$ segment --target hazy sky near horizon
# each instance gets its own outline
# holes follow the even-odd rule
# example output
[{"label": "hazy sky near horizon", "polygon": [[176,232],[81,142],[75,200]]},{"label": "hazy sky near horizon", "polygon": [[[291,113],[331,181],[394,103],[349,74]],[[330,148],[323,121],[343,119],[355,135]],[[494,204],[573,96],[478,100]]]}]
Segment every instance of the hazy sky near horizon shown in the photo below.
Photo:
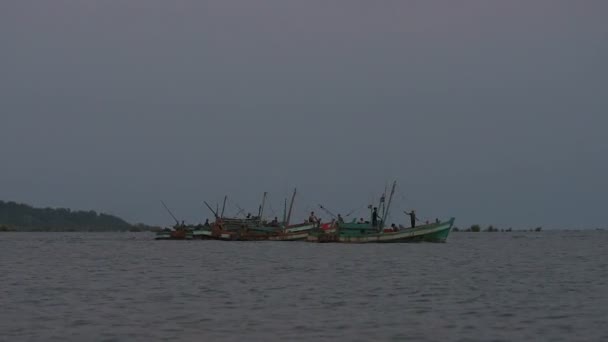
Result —
[{"label": "hazy sky near horizon", "polygon": [[[298,220],[319,203],[343,214],[364,206],[380,195],[387,181],[398,179],[395,213],[415,207],[423,218],[456,216],[458,225],[493,224],[503,227],[587,228],[604,227],[608,181],[608,1],[511,0],[507,1],[171,1],[149,0],[113,1],[56,1],[1,0],[0,7],[0,198],[44,206],[92,209],[151,224],[171,224],[159,201],[164,199],[179,217],[193,223],[210,216],[201,201],[220,202],[225,194],[230,196],[229,212],[234,213],[237,204],[254,213],[264,190],[270,192],[271,214],[281,215],[283,200],[297,186]],[[405,215],[395,215],[390,221],[407,221]]]}]

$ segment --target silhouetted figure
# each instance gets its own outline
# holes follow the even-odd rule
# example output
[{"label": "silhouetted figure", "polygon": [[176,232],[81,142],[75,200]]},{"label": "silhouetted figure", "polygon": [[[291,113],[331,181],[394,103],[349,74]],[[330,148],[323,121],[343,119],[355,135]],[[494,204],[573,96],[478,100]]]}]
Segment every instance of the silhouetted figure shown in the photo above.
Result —
[{"label": "silhouetted figure", "polygon": [[413,228],[415,228],[416,224],[416,220],[417,222],[418,220],[416,216],[415,210],[413,210],[409,213],[404,211],[405,214],[409,216],[410,216],[411,226]]},{"label": "silhouetted figure", "polygon": [[204,224],[205,227],[209,227],[210,226],[209,219],[206,219],[205,223]]},{"label": "silhouetted figure", "polygon": [[372,225],[373,227],[377,227],[378,225],[378,217],[377,208],[375,207],[373,208],[372,217]]},{"label": "silhouetted figure", "polygon": [[315,215],[314,212],[311,212],[308,220],[310,224],[311,223],[318,223],[319,220],[318,219]]},{"label": "silhouetted figure", "polygon": [[341,214],[338,214],[337,220],[338,224],[344,223],[344,219],[342,218]]}]

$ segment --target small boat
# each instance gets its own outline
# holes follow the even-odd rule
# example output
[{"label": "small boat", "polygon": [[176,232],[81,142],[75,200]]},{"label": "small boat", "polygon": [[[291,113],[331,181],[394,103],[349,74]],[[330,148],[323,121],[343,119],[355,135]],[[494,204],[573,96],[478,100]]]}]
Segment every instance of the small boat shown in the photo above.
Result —
[{"label": "small boat", "polygon": [[443,221],[438,220],[434,223],[410,228],[406,228],[394,226],[386,228],[383,218],[388,217],[392,200],[395,191],[396,183],[394,181],[388,203],[385,202],[385,195],[382,196],[380,206],[382,210],[382,215],[380,218],[376,217],[376,221],[372,218],[371,222],[360,222],[358,223],[354,221],[349,223],[339,222],[329,229],[318,229],[308,235],[307,242],[314,242],[371,243],[408,242],[446,242],[448,236],[454,224],[455,218],[451,218]]},{"label": "small boat", "polygon": [[193,234],[194,226],[190,226],[185,224],[183,220],[181,223],[179,221],[163,201],[161,203],[167,211],[171,217],[175,220],[175,225],[171,228],[166,228],[161,231],[157,232],[155,240],[188,240],[193,239]]},{"label": "small boat", "polygon": [[189,240],[194,238],[192,230],[185,227],[180,227],[172,229],[165,229],[157,233],[154,240]]}]

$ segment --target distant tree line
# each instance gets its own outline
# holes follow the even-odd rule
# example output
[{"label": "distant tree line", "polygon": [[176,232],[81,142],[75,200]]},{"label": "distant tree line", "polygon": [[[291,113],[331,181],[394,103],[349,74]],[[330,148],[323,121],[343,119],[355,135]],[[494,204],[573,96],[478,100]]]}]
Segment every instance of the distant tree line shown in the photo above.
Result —
[{"label": "distant tree line", "polygon": [[29,205],[13,202],[0,201],[0,231],[131,231],[148,230],[150,227],[140,224],[136,225],[132,225],[124,220],[115,216],[93,211],[74,211],[64,208],[35,208]]}]

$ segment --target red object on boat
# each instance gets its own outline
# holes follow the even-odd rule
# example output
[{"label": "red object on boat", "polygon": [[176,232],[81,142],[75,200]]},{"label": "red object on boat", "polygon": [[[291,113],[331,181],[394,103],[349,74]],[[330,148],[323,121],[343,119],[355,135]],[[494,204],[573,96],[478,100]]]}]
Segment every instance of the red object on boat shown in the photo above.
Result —
[{"label": "red object on boat", "polygon": [[326,224],[322,224],[321,227],[322,230],[328,230],[332,228],[333,224],[334,223],[324,223]]}]

